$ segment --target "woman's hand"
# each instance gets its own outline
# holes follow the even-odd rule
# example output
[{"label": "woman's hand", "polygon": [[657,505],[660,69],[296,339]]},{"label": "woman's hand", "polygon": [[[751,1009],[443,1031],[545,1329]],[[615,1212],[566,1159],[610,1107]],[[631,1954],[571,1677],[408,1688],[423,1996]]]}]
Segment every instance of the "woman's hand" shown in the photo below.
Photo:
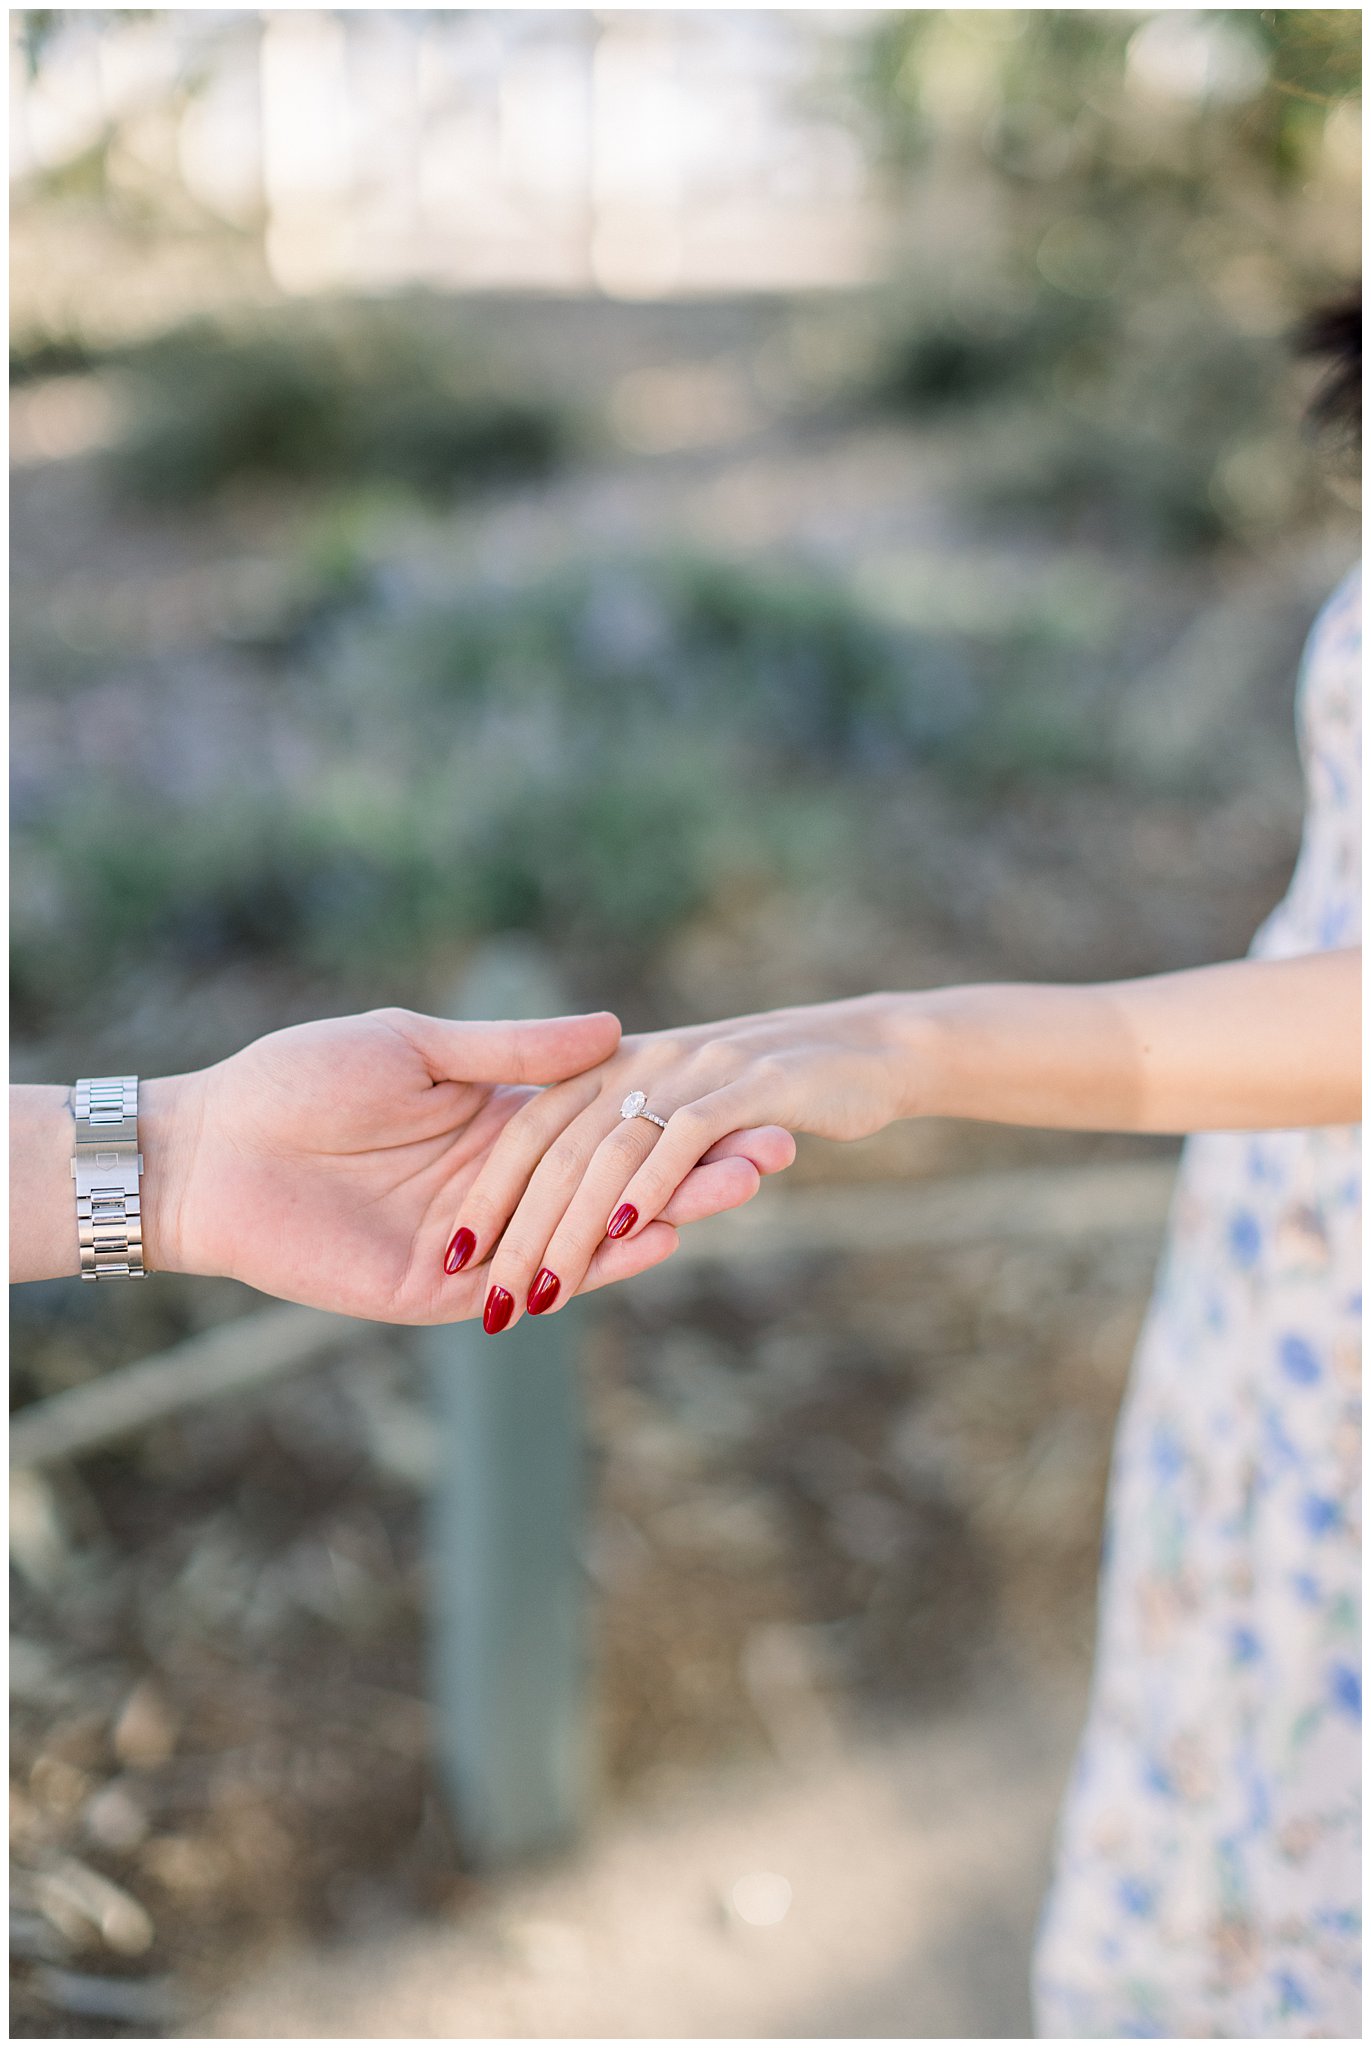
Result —
[{"label": "woman's hand", "polygon": [[[149,1267],[233,1276],[269,1294],[366,1318],[401,1323],[438,1323],[475,1316],[485,1291],[481,1277],[452,1270],[450,1220],[505,1125],[539,1099],[531,1084],[561,1080],[614,1053],[619,1026],[611,1015],[498,1024],[453,1023],[397,1009],[307,1024],[274,1033],[202,1073],[145,1083],[141,1092],[145,1234]],[[631,1243],[607,1244],[581,1276],[586,1289],[631,1276],[669,1257],[678,1242],[674,1226],[736,1206],[756,1192],[760,1174],[789,1165],[794,1146],[784,1131],[740,1133],[683,1186],[654,1229]]]},{"label": "woman's hand", "polygon": [[[655,1227],[688,1175],[731,1135],[757,1124],[848,1140],[874,1133],[905,1110],[899,1060],[886,1038],[886,998],[866,997],[629,1039],[599,1067],[546,1091],[514,1113],[452,1218],[470,1244],[473,1264],[490,1260],[484,1326],[492,1334],[507,1327],[522,1309],[544,1314],[573,1295],[612,1245],[631,1245]],[[644,1094],[647,1108],[666,1120],[665,1131],[643,1117],[620,1118],[620,1105],[633,1090]]]}]

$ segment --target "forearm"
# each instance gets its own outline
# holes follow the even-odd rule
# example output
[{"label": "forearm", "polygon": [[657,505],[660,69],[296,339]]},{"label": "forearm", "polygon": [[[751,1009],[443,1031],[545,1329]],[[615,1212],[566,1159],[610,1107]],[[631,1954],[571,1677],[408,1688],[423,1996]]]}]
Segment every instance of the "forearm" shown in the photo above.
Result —
[{"label": "forearm", "polygon": [[10,1279],[15,1282],[75,1275],[79,1270],[74,1188],[70,1168],[73,1146],[73,1126],[67,1089],[53,1086],[15,1086],[10,1089]]},{"label": "forearm", "polygon": [[[75,1188],[71,1173],[74,1132],[68,1089],[61,1086],[13,1086],[10,1090],[10,1280],[16,1282],[69,1277],[80,1273]],[[145,1263],[150,1271],[173,1267],[176,1236],[167,1179],[179,1122],[180,1081],[170,1077],[140,1084],[139,1133],[145,1168],[140,1191]]]},{"label": "forearm", "polygon": [[1345,949],[1286,960],[1245,960],[1144,978],[1085,986],[1013,984],[952,987],[887,998],[893,1046],[908,1083],[902,1111],[1040,1127],[1159,1133],[1297,1128],[1358,1122],[1361,1114],[1360,949]]}]

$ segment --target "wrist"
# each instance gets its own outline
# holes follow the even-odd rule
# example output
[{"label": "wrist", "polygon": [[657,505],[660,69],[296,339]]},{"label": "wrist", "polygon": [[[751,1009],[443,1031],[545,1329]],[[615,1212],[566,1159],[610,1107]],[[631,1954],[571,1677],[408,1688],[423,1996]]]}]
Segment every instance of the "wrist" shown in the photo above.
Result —
[{"label": "wrist", "polygon": [[139,1082],[139,1140],[144,1166],[140,1187],[145,1265],[148,1271],[202,1273],[209,1270],[197,1252],[194,1228],[194,1164],[203,1129],[203,1075],[191,1074]]},{"label": "wrist", "polygon": [[933,999],[948,992],[937,990],[878,994],[870,998],[873,1028],[888,1065],[893,1104],[891,1121],[921,1117],[954,1115],[953,1094],[952,1032],[947,1014]]}]

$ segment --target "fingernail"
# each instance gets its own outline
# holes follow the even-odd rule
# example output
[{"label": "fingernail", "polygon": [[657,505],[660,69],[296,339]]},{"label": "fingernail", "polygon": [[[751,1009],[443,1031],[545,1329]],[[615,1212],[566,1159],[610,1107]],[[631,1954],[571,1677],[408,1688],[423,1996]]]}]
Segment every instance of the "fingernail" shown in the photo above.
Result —
[{"label": "fingernail", "polygon": [[559,1294],[561,1283],[559,1277],[549,1269],[543,1267],[536,1276],[527,1299],[527,1310],[532,1315],[538,1315],[550,1308]]},{"label": "fingernail", "polygon": [[617,1239],[627,1234],[638,1220],[638,1212],[632,1204],[624,1203],[615,1212],[608,1225],[607,1234],[610,1239]]},{"label": "fingernail", "polygon": [[486,1300],[483,1315],[483,1328],[487,1334],[496,1334],[504,1330],[509,1322],[514,1308],[514,1298],[508,1290],[498,1287],[492,1287]]},{"label": "fingernail", "polygon": [[443,1262],[445,1273],[452,1275],[460,1271],[469,1260],[476,1246],[475,1233],[466,1227],[462,1227],[457,1230],[446,1248]]}]

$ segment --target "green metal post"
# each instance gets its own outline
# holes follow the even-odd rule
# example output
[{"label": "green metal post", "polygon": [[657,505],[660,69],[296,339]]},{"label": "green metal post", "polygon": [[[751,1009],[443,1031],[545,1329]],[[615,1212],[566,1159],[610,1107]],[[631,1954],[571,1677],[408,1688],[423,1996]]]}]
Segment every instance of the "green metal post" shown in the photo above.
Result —
[{"label": "green metal post", "polygon": [[[576,1323],[585,1306],[577,1304],[542,1322],[526,1318],[493,1339],[475,1321],[427,1330],[421,1337],[431,1377],[440,1458],[431,1504],[429,1619],[439,1765],[451,1799],[464,1861],[479,1869],[505,1865],[567,1843],[585,1821],[591,1778],[587,1711],[586,1586],[580,1548],[584,1507],[582,1425],[574,1355]],[[512,940],[485,949],[457,992],[451,1014],[478,1019],[554,1014],[566,1005],[537,950]]]}]

